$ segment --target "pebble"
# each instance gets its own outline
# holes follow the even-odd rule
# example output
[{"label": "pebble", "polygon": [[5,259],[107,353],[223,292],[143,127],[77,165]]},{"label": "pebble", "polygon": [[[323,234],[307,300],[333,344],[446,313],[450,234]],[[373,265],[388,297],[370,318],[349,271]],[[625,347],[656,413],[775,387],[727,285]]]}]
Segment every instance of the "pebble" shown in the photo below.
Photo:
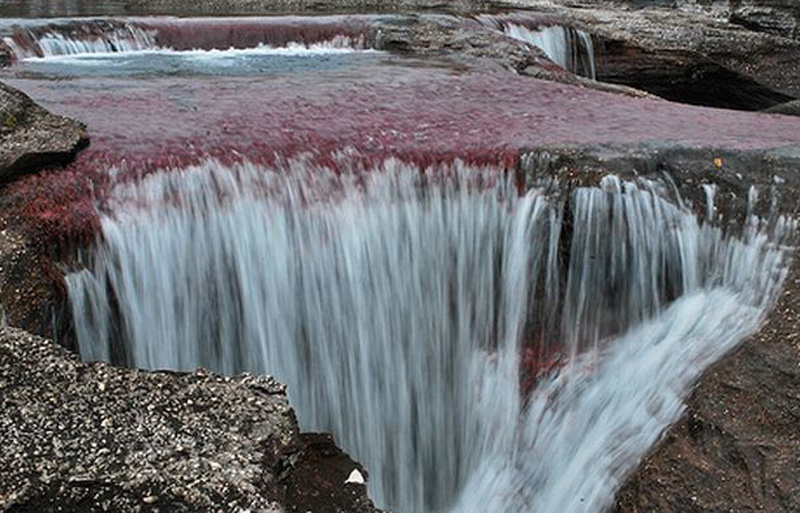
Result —
[{"label": "pebble", "polygon": [[358,484],[362,485],[366,483],[363,476],[358,469],[354,469],[347,478],[344,483],[347,484]]}]

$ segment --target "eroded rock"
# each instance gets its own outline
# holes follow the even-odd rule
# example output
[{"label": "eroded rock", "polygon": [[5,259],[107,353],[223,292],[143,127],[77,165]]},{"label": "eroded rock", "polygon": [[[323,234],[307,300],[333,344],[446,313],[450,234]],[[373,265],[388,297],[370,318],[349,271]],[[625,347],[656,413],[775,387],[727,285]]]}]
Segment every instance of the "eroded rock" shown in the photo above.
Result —
[{"label": "eroded rock", "polygon": [[704,10],[695,5],[693,9],[675,9],[679,5],[685,6],[690,2],[612,2],[601,0],[585,0],[577,2],[550,2],[539,0],[507,0],[502,4],[549,13],[563,24],[582,29],[592,34],[598,51],[597,76],[599,80],[631,86],[676,101],[708,106],[749,110],[760,110],[800,97],[800,41],[769,32],[753,30],[729,19],[730,10]]}]

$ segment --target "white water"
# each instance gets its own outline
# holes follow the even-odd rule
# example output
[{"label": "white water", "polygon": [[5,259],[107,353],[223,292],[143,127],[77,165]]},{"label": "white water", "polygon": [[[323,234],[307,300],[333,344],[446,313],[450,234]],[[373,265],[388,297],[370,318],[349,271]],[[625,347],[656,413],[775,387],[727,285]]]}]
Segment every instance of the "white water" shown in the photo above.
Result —
[{"label": "white water", "polygon": [[54,54],[44,57],[30,57],[23,60],[29,62],[56,61],[72,65],[99,66],[108,66],[110,60],[115,60],[121,57],[127,58],[157,56],[172,56],[181,58],[214,61],[221,61],[243,57],[276,56],[311,56],[360,52],[375,52],[371,50],[357,50],[355,45],[350,43],[350,38],[342,37],[330,41],[308,45],[297,43],[291,43],[284,47],[276,47],[265,45],[243,49],[231,48],[223,50],[218,49],[204,50],[200,49],[180,51],[168,48],[160,48],[125,51],[123,55],[119,52],[93,52],[69,54]]},{"label": "white water", "polygon": [[[443,511],[598,513],[608,506],[620,481],[682,410],[682,399],[701,371],[758,327],[785,274],[789,251],[779,244],[795,227],[784,219],[768,230],[752,218],[741,238],[731,238],[663,199],[657,183],[640,188],[609,176],[600,187],[572,191],[568,210],[558,188],[534,189],[522,197],[492,169],[457,168],[428,173],[391,161],[370,174],[336,174],[299,163],[278,172],[246,166],[229,169],[214,163],[155,175],[116,188],[103,223],[103,239],[88,270],[69,275],[68,282],[81,354],[86,360],[114,360],[145,368],[192,369],[199,364],[222,372],[271,372],[287,383],[303,429],[332,431],[341,445],[370,469],[370,492],[379,504],[407,513]],[[558,376],[543,377],[526,402],[519,388],[520,351],[531,344],[572,355]],[[561,240],[565,214],[572,227],[572,238]]]},{"label": "white water", "polygon": [[581,30],[560,26],[550,26],[532,30],[524,26],[512,23],[503,24],[504,32],[511,37],[537,47],[543,51],[551,61],[572,72],[582,74],[592,79],[596,79],[596,68],[594,46],[590,35]]},{"label": "white water", "polygon": [[24,48],[17,44],[12,37],[4,37],[4,41],[13,51],[17,59],[35,58],[40,55],[44,57],[109,53],[130,52],[157,48],[154,31],[131,26],[126,26],[122,28],[116,28],[105,31],[101,37],[91,36],[76,38],[54,30],[39,34],[29,31],[30,38],[35,41],[35,47]]}]

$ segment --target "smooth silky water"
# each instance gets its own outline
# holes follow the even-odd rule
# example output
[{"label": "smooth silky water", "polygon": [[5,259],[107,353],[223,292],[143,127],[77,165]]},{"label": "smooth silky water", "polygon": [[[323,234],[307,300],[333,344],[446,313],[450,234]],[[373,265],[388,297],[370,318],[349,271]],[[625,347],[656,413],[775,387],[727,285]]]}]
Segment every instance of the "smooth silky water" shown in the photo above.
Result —
[{"label": "smooth silky water", "polygon": [[[286,383],[303,430],[331,431],[340,445],[370,470],[369,491],[378,504],[405,513],[456,512],[529,512],[598,513],[611,504],[617,487],[684,408],[682,400],[703,370],[759,328],[785,277],[795,223],[782,218],[765,221],[752,216],[736,236],[699,220],[658,182],[627,182],[609,175],[599,186],[567,189],[549,181],[520,194],[499,168],[455,165],[426,170],[391,160],[371,171],[330,170],[299,161],[271,168],[243,164],[229,168],[216,162],[121,180],[103,206],[101,241],[67,280],[81,357],[144,368],[191,370],[200,365],[224,373],[270,373]],[[522,386],[523,377],[534,375],[533,386]],[[538,362],[521,357],[534,349]]]}]

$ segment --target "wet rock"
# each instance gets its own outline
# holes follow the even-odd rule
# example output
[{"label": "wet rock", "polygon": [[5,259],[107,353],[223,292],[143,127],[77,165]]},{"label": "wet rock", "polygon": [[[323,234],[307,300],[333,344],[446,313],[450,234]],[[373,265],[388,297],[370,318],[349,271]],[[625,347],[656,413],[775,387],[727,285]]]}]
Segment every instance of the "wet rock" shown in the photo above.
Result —
[{"label": "wet rock", "polygon": [[[10,325],[27,329],[35,333],[53,337],[70,347],[70,341],[65,337],[68,333],[60,328],[67,328],[70,324],[59,322],[68,316],[63,276],[49,260],[42,249],[31,242],[24,232],[7,226],[3,219],[0,219],[0,314],[4,314]],[[53,329],[59,330],[54,334]]]},{"label": "wet rock", "polygon": [[15,59],[14,54],[10,47],[4,42],[0,40],[0,68],[7,67],[13,63]]},{"label": "wet rock", "polygon": [[0,83],[0,183],[8,181],[21,174],[28,173],[44,166],[63,164],[69,162],[77,152],[88,144],[88,137],[84,126],[80,123],[64,117],[52,114],[36,104],[22,92]]},{"label": "wet rock", "polygon": [[791,0],[747,0],[731,10],[730,22],[741,25],[753,30],[771,33],[789,38],[800,39],[800,5]]},{"label": "wet rock", "polygon": [[[451,62],[475,69],[497,69],[521,71],[531,66],[538,67],[549,64],[544,53],[521,42],[508,38],[498,31],[455,16],[430,15],[387,18],[375,27],[375,38],[378,48],[408,56],[430,59],[446,59]],[[572,75],[557,69],[564,75]]]},{"label": "wet rock", "polygon": [[173,512],[221,511],[308,511],[300,497],[309,497],[326,507],[315,511],[375,512],[364,491],[343,484],[348,473],[357,465],[336,448],[329,436],[323,444],[300,434],[293,411],[286,400],[285,387],[270,377],[248,376],[229,378],[202,371],[192,373],[154,372],[120,369],[104,364],[84,364],[52,342],[9,327],[0,333],[0,432],[4,433],[0,450],[0,509],[6,512],[168,511]]},{"label": "wet rock", "polygon": [[[800,189],[800,179],[796,171],[800,165],[800,147],[792,146],[762,150],[735,150],[718,146],[682,147],[673,141],[663,140],[624,145],[606,144],[589,145],[559,144],[540,147],[523,154],[520,165],[525,183],[533,184],[546,176],[555,177],[559,182],[578,186],[597,185],[602,177],[610,173],[633,179],[640,177],[659,179],[668,176],[681,196],[700,218],[705,218],[707,205],[703,184],[716,186],[715,205],[715,223],[724,225],[735,231],[741,229],[750,208],[759,216],[766,217],[776,214],[794,215],[798,205],[793,191]],[[758,200],[749,206],[749,192],[752,186],[759,193]]]}]

